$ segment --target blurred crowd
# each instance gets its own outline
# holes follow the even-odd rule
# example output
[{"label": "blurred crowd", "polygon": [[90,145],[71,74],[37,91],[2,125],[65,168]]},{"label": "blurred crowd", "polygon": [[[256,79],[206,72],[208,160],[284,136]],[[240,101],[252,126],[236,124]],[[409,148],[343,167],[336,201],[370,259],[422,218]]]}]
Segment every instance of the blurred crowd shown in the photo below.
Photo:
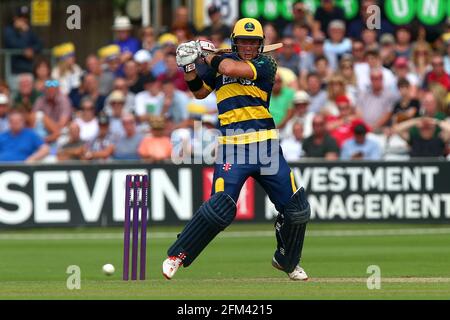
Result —
[{"label": "blurred crowd", "polygon": [[[195,99],[188,89],[183,77],[183,70],[177,67],[175,52],[178,44],[189,40],[208,39],[218,48],[230,47],[231,26],[224,24],[219,8],[214,6],[207,8],[211,24],[202,30],[197,30],[190,19],[187,7],[176,8],[172,25],[167,32],[161,33],[151,27],[144,27],[134,34],[134,27],[127,16],[116,16],[111,31],[114,35],[114,42],[100,47],[83,61],[77,61],[76,47],[70,42],[64,42],[51,49],[56,62],[55,66],[40,55],[43,45],[30,26],[28,8],[23,6],[17,10],[11,25],[3,26],[3,48],[21,49],[23,53],[12,57],[12,76],[9,82],[0,79],[0,162],[72,161],[144,160],[150,162],[170,160],[174,152],[179,156],[197,156],[203,152],[202,147],[214,140],[214,131],[208,131],[217,125],[217,107],[214,92],[202,100]],[[443,25],[441,35],[433,41],[427,41],[426,29],[409,26],[395,26],[383,19],[379,30],[366,28],[367,6],[376,4],[376,0],[362,0],[359,17],[345,22],[343,10],[335,5],[334,0],[322,0],[314,15],[310,13],[303,2],[295,2],[292,7],[294,20],[281,30],[271,23],[264,24],[265,44],[283,42],[283,48],[270,53],[279,63],[270,103],[270,111],[280,132],[281,144],[287,161],[296,161],[304,158],[347,159],[407,159],[411,157],[446,157],[450,154],[450,19]],[[199,60],[197,71],[204,72],[207,67]]]}]

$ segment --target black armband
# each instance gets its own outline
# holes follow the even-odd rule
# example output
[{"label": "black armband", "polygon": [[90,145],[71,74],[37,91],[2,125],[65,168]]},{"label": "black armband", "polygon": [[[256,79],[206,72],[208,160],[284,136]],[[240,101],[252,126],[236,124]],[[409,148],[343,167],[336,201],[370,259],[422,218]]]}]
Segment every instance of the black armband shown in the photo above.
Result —
[{"label": "black armband", "polygon": [[219,66],[220,64],[225,58],[221,56],[217,55],[211,59],[211,61],[210,65],[213,70],[217,73],[218,73]]},{"label": "black armband", "polygon": [[199,90],[203,87],[203,81],[197,74],[196,76],[193,80],[187,81],[187,84],[189,88],[192,92],[195,92]]}]

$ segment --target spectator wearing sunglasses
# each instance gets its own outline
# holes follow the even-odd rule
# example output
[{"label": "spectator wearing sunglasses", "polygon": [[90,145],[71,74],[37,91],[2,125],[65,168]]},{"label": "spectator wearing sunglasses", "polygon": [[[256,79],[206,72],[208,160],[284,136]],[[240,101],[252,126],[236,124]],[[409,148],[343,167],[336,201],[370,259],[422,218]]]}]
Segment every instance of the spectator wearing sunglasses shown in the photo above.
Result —
[{"label": "spectator wearing sunglasses", "polygon": [[45,83],[45,89],[44,94],[38,98],[33,106],[33,111],[42,111],[52,119],[58,125],[59,129],[64,128],[68,123],[71,117],[72,112],[72,108],[70,100],[65,94],[61,93],[59,86],[60,85],[58,80],[47,80]]}]

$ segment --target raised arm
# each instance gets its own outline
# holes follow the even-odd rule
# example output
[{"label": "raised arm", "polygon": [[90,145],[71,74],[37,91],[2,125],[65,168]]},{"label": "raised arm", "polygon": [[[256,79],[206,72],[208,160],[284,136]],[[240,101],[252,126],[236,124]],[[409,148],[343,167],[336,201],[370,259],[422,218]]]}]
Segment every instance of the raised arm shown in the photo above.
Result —
[{"label": "raised arm", "polygon": [[210,54],[205,59],[206,63],[212,67],[213,69],[217,68],[218,73],[228,76],[236,78],[244,78],[246,79],[255,80],[256,76],[256,71],[254,67],[251,62],[236,61],[232,59],[228,58],[224,58],[218,55]]}]

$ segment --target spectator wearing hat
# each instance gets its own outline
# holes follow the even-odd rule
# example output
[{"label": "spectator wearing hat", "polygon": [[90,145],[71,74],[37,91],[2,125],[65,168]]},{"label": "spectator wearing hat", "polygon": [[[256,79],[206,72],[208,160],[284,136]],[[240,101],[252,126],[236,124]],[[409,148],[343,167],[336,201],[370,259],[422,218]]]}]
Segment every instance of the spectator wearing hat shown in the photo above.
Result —
[{"label": "spectator wearing hat", "polygon": [[303,2],[296,2],[294,1],[292,5],[292,11],[293,21],[287,24],[284,28],[282,33],[283,37],[294,37],[294,25],[306,25],[309,29],[313,29],[313,17],[311,13]]},{"label": "spectator wearing hat", "polygon": [[[398,87],[400,94],[400,100],[398,100],[394,106],[391,116],[392,125],[405,121],[418,116],[420,108],[420,104],[419,100],[413,98],[410,82],[405,78],[401,78],[398,82]],[[403,57],[399,58],[402,59]]]},{"label": "spectator wearing hat", "polygon": [[21,105],[28,111],[30,111],[40,94],[33,86],[33,74],[29,73],[18,74],[18,91],[14,98],[13,107],[17,105]]},{"label": "spectator wearing hat", "polygon": [[137,64],[138,68],[138,73],[140,78],[144,77],[150,74],[151,74],[152,64],[152,56],[147,49],[140,49],[139,51],[134,54],[133,59]]},{"label": "spectator wearing hat", "polygon": [[72,108],[70,99],[64,94],[60,90],[59,85],[59,81],[55,80],[47,80],[45,83],[45,90],[43,95],[38,98],[33,106],[33,111],[42,111],[52,119],[58,126],[60,130],[66,126],[69,122],[71,118],[72,112]]},{"label": "spectator wearing hat", "polygon": [[300,90],[296,91],[293,100],[293,108],[289,109],[287,115],[283,120],[278,127],[281,131],[281,138],[287,138],[291,136],[293,132],[293,127],[294,123],[301,122],[303,131],[303,136],[310,136],[312,132],[312,120],[315,114],[309,111],[309,107],[310,97],[306,91]]},{"label": "spectator wearing hat", "polygon": [[355,122],[361,123],[362,121],[356,111],[349,98],[345,95],[341,95],[336,97],[335,101],[338,111],[338,115],[330,115],[326,116],[326,129],[330,134],[336,141],[339,147],[342,147],[345,141],[353,137],[353,129]]},{"label": "spectator wearing hat", "polygon": [[[134,93],[130,92],[127,84],[125,79],[120,77],[116,77],[113,83],[113,91],[117,90],[122,92],[123,96],[125,97],[124,110],[126,112],[130,113],[134,113],[135,111],[135,99],[136,95]],[[111,116],[112,112],[112,107],[110,102],[109,99],[110,95],[106,99],[105,103],[104,112],[109,116]]]},{"label": "spectator wearing hat", "polygon": [[115,149],[113,141],[109,133],[109,118],[104,113],[100,113],[98,117],[98,121],[99,129],[97,137],[93,141],[89,143],[86,151],[83,156],[83,160],[98,160],[102,161],[109,160],[112,156]]},{"label": "spectator wearing hat", "polygon": [[313,31],[313,35],[317,35],[321,32],[323,35],[327,35],[328,27],[331,21],[336,20],[340,20],[345,21],[345,13],[343,9],[335,5],[335,0],[321,0],[320,5],[315,12],[314,16]]},{"label": "spectator wearing hat", "polygon": [[170,138],[166,134],[165,130],[166,128],[166,124],[164,118],[160,116],[154,116],[149,119],[149,124],[151,128],[151,134],[144,137],[140,144],[138,148],[138,152],[141,158],[150,163],[158,162],[171,159],[172,145]]},{"label": "spectator wearing hat", "polygon": [[136,160],[140,159],[138,149],[140,145],[143,138],[143,135],[137,131],[136,123],[136,119],[132,114],[128,113],[124,113],[121,118],[122,126],[124,129],[124,135],[114,140],[115,147],[113,155],[113,159],[118,160]]},{"label": "spectator wearing hat", "polygon": [[397,96],[390,91],[384,88],[384,76],[381,69],[374,69],[370,71],[371,90],[365,91],[359,93],[356,101],[357,111],[361,114],[364,121],[367,124],[376,132],[380,131],[388,122],[394,105],[397,100]]},{"label": "spectator wearing hat", "polygon": [[161,83],[156,78],[151,75],[149,75],[143,79],[143,82],[145,90],[137,94],[135,100],[135,113],[139,121],[144,122],[148,122],[148,115],[161,115],[163,107],[164,101],[164,94],[161,90]]},{"label": "spectator wearing hat", "polygon": [[346,29],[345,22],[342,20],[334,20],[329,23],[328,27],[328,31],[329,39],[326,39],[324,45],[324,52],[331,55],[335,55],[338,61],[341,57],[344,53],[351,53],[352,44],[350,39],[345,37],[345,33]]},{"label": "spectator wearing hat", "polygon": [[53,52],[54,57],[57,59],[57,65],[53,69],[51,75],[52,78],[58,80],[60,84],[60,89],[63,94],[69,94],[71,90],[79,87],[81,83],[81,78],[83,74],[83,71],[76,62],[75,53],[75,46],[70,42],[64,43],[54,47]]},{"label": "spectator wearing hat", "polygon": [[115,76],[119,76],[123,77],[123,70],[121,69],[120,52],[120,47],[115,44],[102,47],[98,50],[98,54],[100,61],[102,65],[102,69],[106,72],[110,72]]},{"label": "spectator wearing hat", "polygon": [[412,46],[411,42],[412,36],[410,27],[408,26],[402,25],[404,26],[399,26],[396,28],[395,35],[395,52],[397,57],[404,57],[408,59],[412,58],[411,57],[412,51]]},{"label": "spectator wearing hat", "polygon": [[[361,39],[361,35],[364,28],[367,24],[368,20],[372,15],[370,14],[374,11],[368,10],[370,6],[375,5],[379,5],[378,0],[362,0],[360,6],[359,15],[351,21],[349,23],[347,31],[347,36],[353,39]],[[377,31],[378,33],[385,32],[390,33],[394,33],[394,27],[384,16],[378,17],[380,23],[380,27]]]},{"label": "spectator wearing hat", "polygon": [[326,123],[325,116],[321,114],[318,114],[314,116],[312,124],[313,128],[312,134],[304,139],[302,146],[304,153],[305,157],[321,158],[325,158],[325,160],[337,160],[339,157],[339,148],[335,139],[329,135],[326,129]]},{"label": "spectator wearing hat", "polygon": [[178,40],[176,36],[170,33],[164,33],[158,38],[158,42],[161,49],[157,50],[153,56],[151,65],[152,71],[153,76],[157,77],[165,72],[166,72],[166,66],[164,58],[169,54],[176,53],[176,49],[178,44]]},{"label": "spectator wearing hat", "polygon": [[124,108],[125,102],[125,97],[122,91],[118,90],[115,90],[108,96],[108,100],[111,107],[111,112],[108,116],[110,121],[110,134],[113,140],[117,140],[125,135],[124,128],[122,124],[122,117],[126,112]]},{"label": "spectator wearing hat", "polygon": [[397,57],[396,51],[395,48],[395,41],[394,36],[390,34],[385,33],[381,36],[380,41],[380,46],[381,44],[380,53],[380,58],[382,62],[383,67],[390,69],[392,69],[392,68]]},{"label": "spectator wearing hat", "polygon": [[213,5],[209,6],[207,12],[208,12],[208,16],[210,20],[210,24],[204,28],[201,32],[201,34],[207,37],[210,37],[213,33],[218,32],[222,34],[222,38],[225,39],[229,37],[231,33],[231,31],[230,27],[223,22],[223,20],[220,7],[217,6],[213,4]]},{"label": "spectator wearing hat", "polygon": [[113,72],[103,68],[99,59],[96,55],[90,54],[86,59],[86,73],[94,75],[97,78],[99,90],[100,95],[107,96],[111,92],[115,76]]},{"label": "spectator wearing hat", "polygon": [[277,126],[281,123],[286,116],[289,109],[292,107],[292,103],[294,98],[295,90],[291,88],[284,85],[279,71],[278,70],[275,76],[270,103],[269,110]]},{"label": "spectator wearing hat", "polygon": [[81,101],[80,106],[80,110],[77,117],[72,121],[77,124],[80,129],[80,139],[85,142],[88,143],[92,142],[98,135],[99,131],[99,124],[98,119],[95,112],[95,105],[92,99],[88,97],[84,97]]},{"label": "spectator wearing hat", "polygon": [[140,49],[140,43],[138,39],[134,38],[131,34],[133,27],[130,20],[127,16],[117,16],[114,21],[112,28],[114,32],[115,36],[115,40],[113,43],[119,46],[121,54],[120,57],[120,62],[124,63],[132,58],[135,53]]},{"label": "spectator wearing hat", "polygon": [[0,162],[23,162],[32,163],[41,160],[49,154],[49,146],[31,129],[25,127],[25,118],[23,113],[16,110],[11,110],[8,115],[9,127],[8,131],[0,134]]},{"label": "spectator wearing hat", "polygon": [[9,113],[9,100],[8,96],[2,93],[0,93],[0,134],[8,130],[9,128],[8,111]]},{"label": "spectator wearing hat", "polygon": [[164,58],[166,67],[166,71],[158,76],[158,80],[162,82],[166,80],[173,82],[177,90],[185,92],[189,91],[188,90],[187,84],[184,78],[184,73],[178,66],[176,60],[176,54],[172,53],[168,53]]},{"label": "spectator wearing hat", "polygon": [[414,73],[410,72],[410,70],[409,61],[404,57],[399,57],[395,60],[394,64],[394,68],[393,68],[395,76],[397,79],[397,86],[398,88],[398,83],[401,79],[405,79],[408,81],[411,93],[412,98],[413,97],[417,97],[418,95],[419,83],[419,78]]},{"label": "spectator wearing hat", "polygon": [[[17,49],[22,50],[22,54],[13,54],[11,60],[11,72],[13,76],[22,73],[32,73],[33,61],[35,57],[42,49],[42,43],[38,36],[35,34],[30,25],[29,18],[29,8],[26,6],[20,6],[16,11],[14,15],[12,24],[5,27],[3,34],[4,49]],[[16,88],[15,79],[10,84],[12,88],[14,92]]]},{"label": "spectator wearing hat", "polygon": [[302,121],[294,121],[290,127],[289,133],[287,132],[288,136],[286,138],[282,139],[280,145],[283,152],[284,158],[285,156],[286,161],[290,162],[297,161],[301,159],[303,155],[302,143],[304,135],[304,127]]},{"label": "spectator wearing hat", "polygon": [[341,151],[341,160],[380,160],[382,157],[382,151],[380,145],[374,140],[367,136],[368,131],[368,127],[362,122],[358,123],[355,123],[352,129],[354,136],[346,141],[343,145]]},{"label": "spectator wearing hat", "polygon": [[80,128],[77,123],[71,122],[68,127],[68,140],[64,143],[59,146],[57,152],[57,157],[58,161],[81,160],[83,159],[83,155],[85,154],[87,146],[85,142],[80,138]]}]

